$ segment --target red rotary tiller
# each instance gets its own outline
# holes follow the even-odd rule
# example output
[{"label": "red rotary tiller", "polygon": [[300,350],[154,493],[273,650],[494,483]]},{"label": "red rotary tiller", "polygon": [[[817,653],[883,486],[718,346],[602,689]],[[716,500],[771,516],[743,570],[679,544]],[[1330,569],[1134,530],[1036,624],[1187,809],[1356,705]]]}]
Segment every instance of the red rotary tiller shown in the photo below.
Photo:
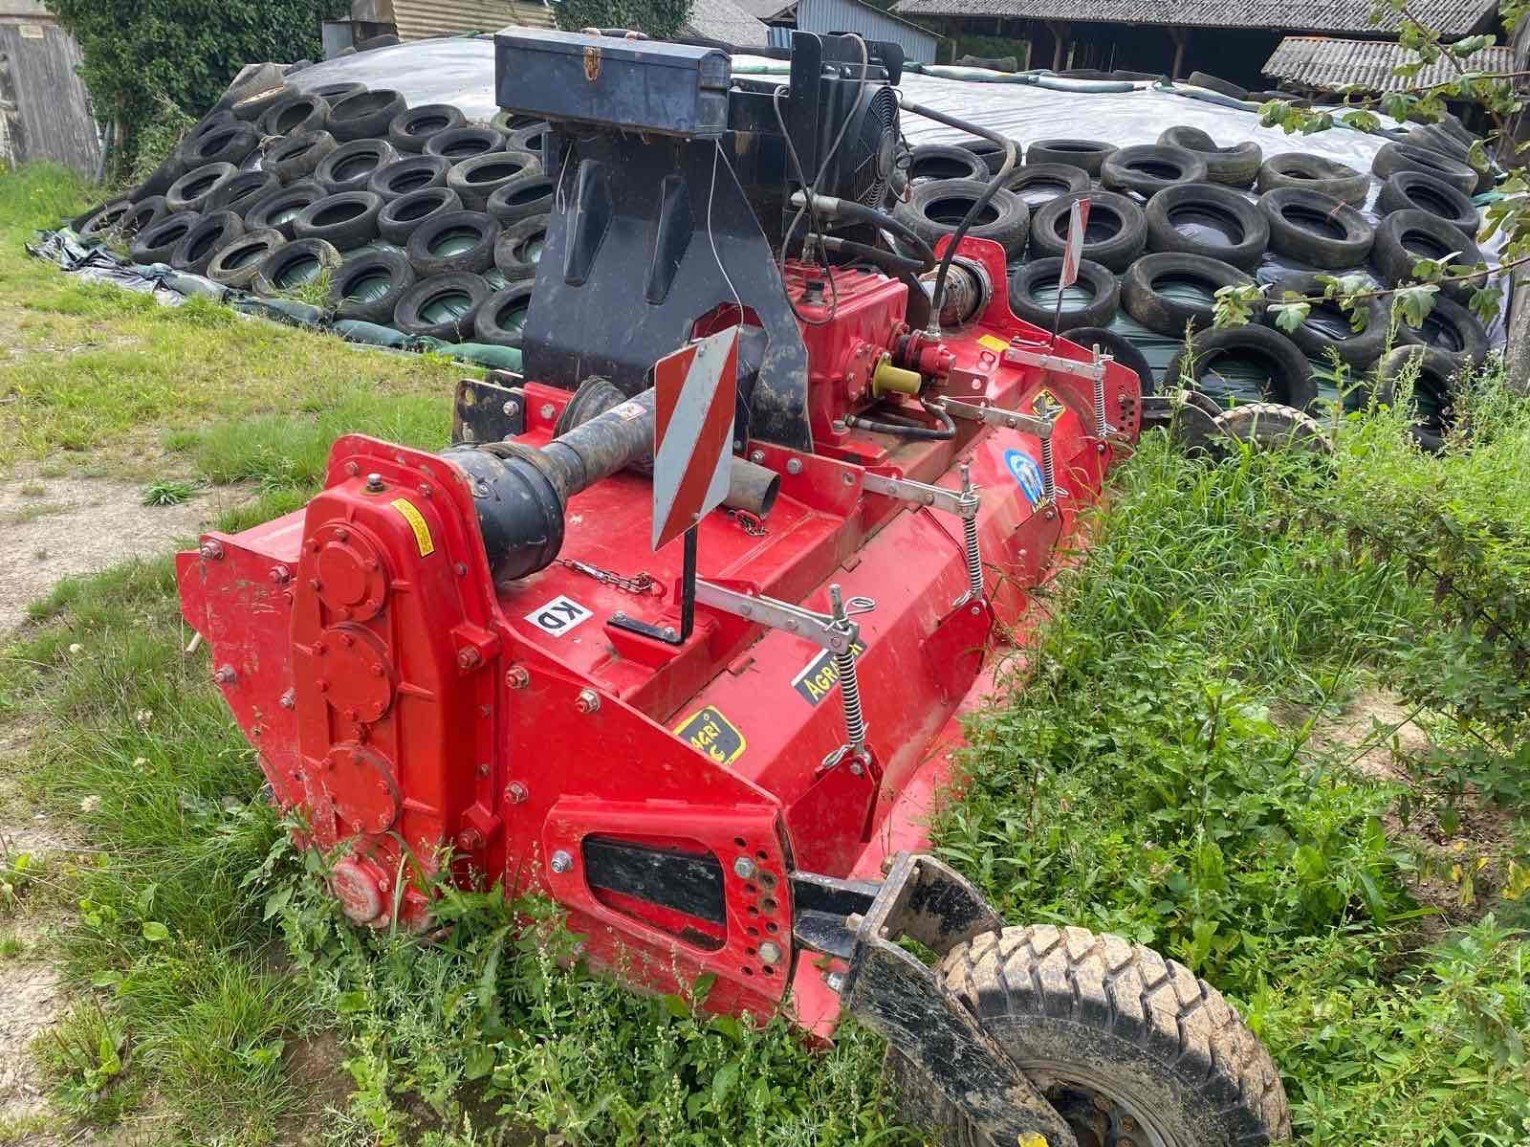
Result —
[{"label": "red rotary tiller", "polygon": [[[824,1036],[847,1011],[888,1037],[909,1088],[934,1088],[925,1112],[963,1142],[1180,1147],[1271,1142],[1289,1134],[1284,1095],[1271,1060],[1214,989],[1147,949],[1078,929],[1006,928],[969,882],[921,851],[969,713],[1032,624],[1031,598],[1139,424],[1138,379],[1109,360],[1016,319],[1008,308],[1003,250],[964,234],[980,207],[935,251],[883,208],[902,188],[898,49],[849,37],[795,36],[789,86],[731,75],[728,56],[711,48],[514,29],[497,37],[499,104],[552,122],[545,163],[559,190],[524,335],[524,376],[461,384],[455,446],[438,455],[351,435],[334,444],[324,490],[303,510],[235,535],[211,534],[177,563],[185,616],[210,647],[214,673],[282,808],[301,811],[309,843],[334,853],[331,886],[346,915],[362,926],[427,923],[430,876],[546,894],[564,907],[590,958],[648,989],[673,991],[710,972],[709,1008],[764,1014],[780,1009]],[[736,395],[720,484],[702,448],[716,411],[651,390],[655,362],[727,330]],[[683,506],[709,489],[683,545],[651,547],[656,490]],[[902,109],[1003,138],[905,100]],[[904,940],[916,941],[941,961],[929,967]]]}]

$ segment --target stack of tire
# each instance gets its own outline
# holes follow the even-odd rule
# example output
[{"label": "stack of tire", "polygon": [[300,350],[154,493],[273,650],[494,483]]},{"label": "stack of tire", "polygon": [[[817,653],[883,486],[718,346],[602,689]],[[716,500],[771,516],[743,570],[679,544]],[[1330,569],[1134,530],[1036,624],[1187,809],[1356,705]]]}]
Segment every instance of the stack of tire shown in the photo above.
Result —
[{"label": "stack of tire", "polygon": [[[1122,147],[1087,139],[1036,140],[968,232],[1003,244],[1009,258],[1011,307],[1019,317],[1116,356],[1153,387],[1153,374],[1141,352],[1121,331],[1118,316],[1185,346],[1164,375],[1175,388],[1183,381],[1221,402],[1257,400],[1308,409],[1319,395],[1314,374],[1338,359],[1354,379],[1377,378],[1383,387],[1419,358],[1415,395],[1422,444],[1435,446],[1449,425],[1452,378],[1486,356],[1490,342],[1482,323],[1464,305],[1465,285],[1445,285],[1423,325],[1396,330],[1389,354],[1389,306],[1380,298],[1367,302],[1362,330],[1334,303],[1317,304],[1289,334],[1276,324],[1284,295],[1323,296],[1320,277],[1364,273],[1378,288],[1412,280],[1418,259],[1448,259],[1460,267],[1484,262],[1474,238],[1481,220],[1470,198],[1481,176],[1458,156],[1427,146],[1435,136],[1386,143],[1377,153],[1370,174],[1313,154],[1285,153],[1266,159],[1252,141],[1222,146],[1200,129],[1180,126],[1165,130],[1156,144]],[[911,194],[896,214],[930,243],[955,229],[981,195],[1002,157],[990,142],[970,146],[927,145],[913,149],[910,162]],[[1215,291],[1257,281],[1267,284],[1263,322],[1212,330]],[[1090,202],[1079,281],[1056,306],[1063,252],[1074,202],[1087,196]],[[1375,223],[1360,211],[1370,199],[1376,180]],[[1350,402],[1369,400],[1364,384],[1350,393]],[[1255,395],[1238,378],[1259,380]]]},{"label": "stack of tire", "polygon": [[502,114],[489,124],[468,123],[460,109],[444,103],[409,107],[397,91],[344,82],[301,91],[285,85],[228,102],[197,123],[166,162],[125,198],[102,206],[78,227],[83,237],[125,242],[135,263],[168,265],[267,298],[309,292],[327,276],[334,315],[446,341],[518,346],[554,192],[540,160],[546,124]]}]

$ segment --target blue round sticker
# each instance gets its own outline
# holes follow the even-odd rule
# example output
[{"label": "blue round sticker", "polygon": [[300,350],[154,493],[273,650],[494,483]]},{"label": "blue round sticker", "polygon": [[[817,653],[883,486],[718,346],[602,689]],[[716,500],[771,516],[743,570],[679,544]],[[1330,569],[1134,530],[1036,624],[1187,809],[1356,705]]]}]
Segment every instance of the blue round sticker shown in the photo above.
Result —
[{"label": "blue round sticker", "polygon": [[1006,451],[1004,458],[1006,467],[1016,481],[1031,504],[1035,505],[1041,499],[1043,491],[1043,478],[1039,464],[1028,454],[1018,449],[1011,449]]}]

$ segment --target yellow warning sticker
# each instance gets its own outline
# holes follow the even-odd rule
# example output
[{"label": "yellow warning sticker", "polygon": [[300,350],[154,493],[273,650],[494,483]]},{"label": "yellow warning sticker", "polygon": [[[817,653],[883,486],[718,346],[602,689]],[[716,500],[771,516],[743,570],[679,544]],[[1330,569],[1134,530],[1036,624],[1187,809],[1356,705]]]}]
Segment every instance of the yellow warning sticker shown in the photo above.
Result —
[{"label": "yellow warning sticker", "polygon": [[435,550],[433,540],[427,523],[417,507],[407,499],[398,498],[388,504],[401,515],[410,527],[414,535],[420,557],[430,556]]},{"label": "yellow warning sticker", "polygon": [[1036,413],[1040,414],[1046,409],[1060,410],[1064,408],[1064,404],[1056,394],[1047,388],[1042,388],[1033,401],[1032,408]]},{"label": "yellow warning sticker", "polygon": [[673,731],[698,750],[720,765],[728,765],[740,757],[747,747],[743,734],[714,707],[708,706],[687,717],[676,726]]},{"label": "yellow warning sticker", "polygon": [[979,344],[990,350],[1001,353],[1010,347],[1008,342],[994,335],[985,334],[978,338]]}]

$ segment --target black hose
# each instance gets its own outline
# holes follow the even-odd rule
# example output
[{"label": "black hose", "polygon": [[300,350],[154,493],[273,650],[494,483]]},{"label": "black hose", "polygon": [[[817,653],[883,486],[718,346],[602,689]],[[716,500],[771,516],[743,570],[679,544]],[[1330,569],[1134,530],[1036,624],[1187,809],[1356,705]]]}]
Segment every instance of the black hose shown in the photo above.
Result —
[{"label": "black hose", "polygon": [[931,246],[905,223],[892,215],[848,199],[823,196],[814,196],[813,206],[831,216],[865,224],[877,229],[890,230],[907,243],[912,250],[915,258],[923,262],[926,269],[935,266],[936,259]]},{"label": "black hose", "polygon": [[920,273],[929,269],[927,263],[876,247],[852,241],[833,235],[820,237],[820,241],[826,250],[848,255],[853,258],[869,262],[894,276],[903,272]]},{"label": "black hose", "polygon": [[1003,164],[972,205],[951,236],[939,265],[932,295],[931,324],[938,325],[950,266],[960,240],[964,237],[983,209],[1002,186],[1013,167],[1017,158],[1015,142],[989,129],[946,113],[904,100],[900,94],[900,106],[907,111],[990,140],[1004,146],[1005,156]]},{"label": "black hose", "polygon": [[901,437],[912,440],[931,441],[943,441],[953,439],[956,434],[955,422],[947,412],[927,401],[921,399],[921,404],[925,411],[937,420],[938,425],[933,426],[891,413],[886,413],[876,418],[865,415],[849,415],[843,420],[847,426]]}]

